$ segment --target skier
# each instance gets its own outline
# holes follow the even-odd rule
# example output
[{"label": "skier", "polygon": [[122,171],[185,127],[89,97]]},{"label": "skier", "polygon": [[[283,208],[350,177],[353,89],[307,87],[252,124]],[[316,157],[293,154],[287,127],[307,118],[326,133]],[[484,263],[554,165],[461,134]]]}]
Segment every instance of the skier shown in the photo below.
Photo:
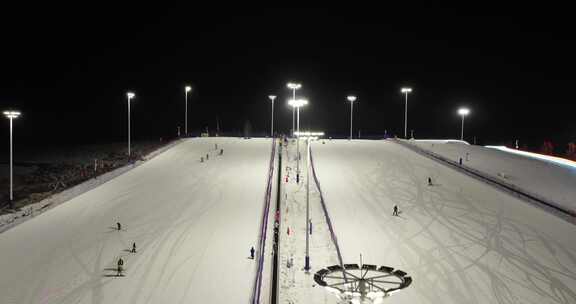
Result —
[{"label": "skier", "polygon": [[428,185],[431,186],[432,186],[432,181],[430,177],[428,177]]},{"label": "skier", "polygon": [[117,230],[120,231],[121,229],[121,225],[118,221],[117,223]]},{"label": "skier", "polygon": [[459,164],[461,167],[462,163],[462,159],[460,156],[459,160]]},{"label": "skier", "polygon": [[398,216],[398,206],[396,205],[394,205],[393,210],[393,216]]},{"label": "skier", "polygon": [[134,253],[136,253],[136,245],[134,241],[131,252]]},{"label": "skier", "polygon": [[122,274],[124,262],[122,258],[119,258],[118,262],[117,263],[117,276],[121,276]]},{"label": "skier", "polygon": [[254,259],[255,254],[255,250],[253,246],[252,246],[250,250],[251,259]]},{"label": "skier", "polygon": [[223,155],[223,149],[220,149],[220,155]]}]

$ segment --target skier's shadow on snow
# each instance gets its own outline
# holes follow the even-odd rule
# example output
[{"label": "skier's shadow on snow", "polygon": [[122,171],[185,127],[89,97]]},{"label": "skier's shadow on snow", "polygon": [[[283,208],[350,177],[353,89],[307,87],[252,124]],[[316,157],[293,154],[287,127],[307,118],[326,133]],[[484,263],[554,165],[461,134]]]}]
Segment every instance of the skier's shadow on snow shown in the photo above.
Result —
[{"label": "skier's shadow on snow", "polygon": [[118,230],[117,227],[115,227],[109,226],[111,227],[106,227],[109,229],[105,232],[108,233],[110,233],[120,231],[125,232],[128,230],[124,229]]},{"label": "skier's shadow on snow", "polygon": [[112,273],[104,274],[101,276],[106,277],[124,277],[125,275],[124,273],[128,270],[125,268],[123,268],[123,274],[118,275],[120,274],[117,273],[118,269],[118,268],[105,268],[104,271],[109,272],[114,272]]},{"label": "skier's shadow on snow", "polygon": [[408,220],[407,218],[402,216],[401,214],[403,213],[401,212],[400,211],[398,215],[393,215],[393,217],[396,217],[404,220]]}]

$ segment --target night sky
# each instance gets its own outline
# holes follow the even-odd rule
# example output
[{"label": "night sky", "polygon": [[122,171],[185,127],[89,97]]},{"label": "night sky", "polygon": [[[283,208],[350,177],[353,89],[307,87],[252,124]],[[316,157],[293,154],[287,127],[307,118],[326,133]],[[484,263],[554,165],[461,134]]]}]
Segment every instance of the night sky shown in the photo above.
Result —
[{"label": "night sky", "polygon": [[[567,15],[533,11],[529,13],[468,9],[373,10],[348,8],[314,9],[206,9],[182,8],[135,11],[107,8],[74,8],[56,13],[23,10],[3,11],[0,80],[0,109],[20,109],[24,115],[15,122],[16,142],[21,145],[68,144],[123,141],[126,137],[126,92],[131,89],[137,94],[132,105],[133,135],[136,140],[174,137],[178,126],[184,126],[184,86],[189,83],[194,88],[189,98],[189,129],[215,128],[217,116],[224,132],[240,131],[248,119],[256,132],[268,132],[270,120],[269,94],[278,94],[275,123],[279,131],[287,132],[291,125],[291,111],[286,104],[290,92],[285,86],[288,81],[298,81],[304,86],[298,94],[309,98],[310,104],[301,110],[301,127],[324,131],[333,136],[347,136],[350,106],[345,100],[346,94],[357,94],[359,103],[355,108],[355,129],[366,135],[389,133],[402,135],[404,101],[401,86],[412,86],[413,92],[409,97],[409,130],[414,130],[416,138],[459,138],[460,118],[455,112],[460,105],[470,107],[471,115],[466,118],[466,137],[471,142],[474,135],[480,144],[497,144],[519,139],[521,143],[539,144],[549,138],[561,148],[568,142],[576,140],[573,89],[576,67],[576,47],[573,23]],[[0,140],[8,144],[8,120],[4,119]]]}]

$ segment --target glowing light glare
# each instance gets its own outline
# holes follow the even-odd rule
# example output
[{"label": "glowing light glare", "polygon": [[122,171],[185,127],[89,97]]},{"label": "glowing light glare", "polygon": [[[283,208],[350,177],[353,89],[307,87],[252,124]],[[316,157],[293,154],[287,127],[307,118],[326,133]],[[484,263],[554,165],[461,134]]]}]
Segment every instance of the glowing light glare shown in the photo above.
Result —
[{"label": "glowing light glare", "polygon": [[403,87],[405,88],[401,88],[401,92],[404,93],[408,93],[412,92],[412,89],[408,87]]},{"label": "glowing light glare", "polygon": [[186,86],[185,88],[185,92],[188,92],[192,90],[191,86]]},{"label": "glowing light glare", "polygon": [[4,111],[3,114],[8,118],[17,118],[22,114],[18,111]]},{"label": "glowing light glare", "polygon": [[289,100],[288,104],[293,107],[301,107],[308,104],[308,100],[304,99],[293,99]]},{"label": "glowing light glare", "polygon": [[464,116],[468,115],[470,112],[470,110],[466,108],[462,108],[458,109],[458,114]]},{"label": "glowing light glare", "polygon": [[294,135],[299,136],[304,136],[313,137],[324,136],[324,132],[314,132],[306,131],[303,131],[299,132],[294,132]]},{"label": "glowing light glare", "polygon": [[135,97],[135,94],[132,92],[127,92],[127,95],[128,99],[131,99]]},{"label": "glowing light glare", "polygon": [[269,95],[268,98],[272,101],[274,101],[275,100],[277,96],[275,95]]},{"label": "glowing light glare", "polygon": [[567,159],[551,156],[545,155],[529,152],[518,150],[508,148],[504,146],[486,146],[487,148],[491,148],[514,154],[521,155],[526,157],[533,158],[553,163],[558,165],[565,166],[569,167],[576,170],[576,162]]},{"label": "glowing light glare", "polygon": [[401,290],[393,290],[391,291],[390,291],[386,294],[389,296],[394,294],[400,291]]},{"label": "glowing light glare", "polygon": [[348,97],[347,95],[347,100],[351,102],[353,102],[357,100],[357,97],[353,95],[349,95]]},{"label": "glowing light glare", "polygon": [[287,84],[287,87],[291,89],[296,90],[301,88],[301,84],[297,83],[291,83],[291,82]]}]

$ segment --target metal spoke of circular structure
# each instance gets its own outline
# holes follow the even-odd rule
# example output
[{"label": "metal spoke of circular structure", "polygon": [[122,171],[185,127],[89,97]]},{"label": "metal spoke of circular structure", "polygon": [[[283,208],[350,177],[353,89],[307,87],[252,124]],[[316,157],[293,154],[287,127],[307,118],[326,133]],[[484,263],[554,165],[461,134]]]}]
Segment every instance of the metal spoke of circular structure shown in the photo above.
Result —
[{"label": "metal spoke of circular structure", "polygon": [[343,266],[335,265],[329,266],[316,272],[313,279],[321,286],[325,287],[338,294],[340,298],[359,303],[372,303],[377,299],[387,297],[393,293],[409,286],[412,282],[412,278],[401,270],[396,270],[392,267],[384,266],[377,267],[376,265],[368,264],[344,264]]}]

